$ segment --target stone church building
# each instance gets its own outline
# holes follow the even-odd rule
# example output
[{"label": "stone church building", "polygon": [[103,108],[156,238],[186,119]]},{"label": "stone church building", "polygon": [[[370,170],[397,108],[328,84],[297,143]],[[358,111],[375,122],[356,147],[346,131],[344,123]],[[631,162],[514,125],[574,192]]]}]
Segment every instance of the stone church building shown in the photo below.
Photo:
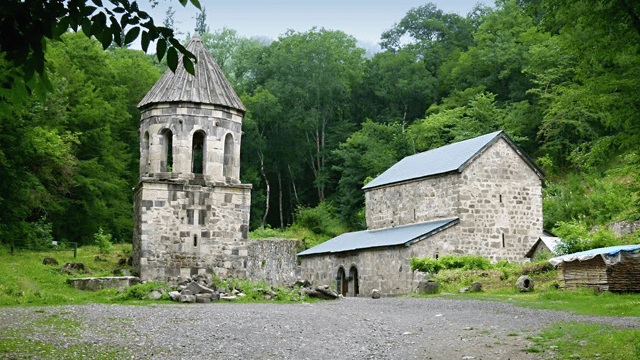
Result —
[{"label": "stone church building", "polygon": [[140,134],[140,180],[135,194],[134,209],[133,270],[144,280],[173,278],[201,273],[250,278],[256,280],[265,279],[273,284],[294,283],[296,276],[296,242],[272,240],[250,241],[248,237],[251,195],[251,185],[240,183],[240,157],[242,122],[246,109],[196,32],[186,48],[196,56],[195,75],[189,75],[181,64],[174,72],[168,70],[138,104],[141,113]]},{"label": "stone church building", "polygon": [[301,261],[303,277],[320,285],[330,285],[346,296],[368,296],[374,288],[387,296],[410,293],[418,282],[410,268],[410,258],[415,257],[438,257],[445,254],[478,254],[496,261],[506,259],[512,262],[524,262],[526,253],[543,233],[542,180],[545,174],[504,132],[500,131],[455,143],[405,158],[363,187],[365,193],[367,230],[344,234],[298,254]]}]

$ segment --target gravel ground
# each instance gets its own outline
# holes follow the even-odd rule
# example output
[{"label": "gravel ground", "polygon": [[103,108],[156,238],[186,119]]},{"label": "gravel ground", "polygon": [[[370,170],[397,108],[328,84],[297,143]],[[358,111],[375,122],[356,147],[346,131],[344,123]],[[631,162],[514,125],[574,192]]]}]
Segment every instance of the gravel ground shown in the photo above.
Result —
[{"label": "gravel ground", "polygon": [[39,308],[0,308],[0,339],[8,337],[13,331],[42,323],[42,319],[57,315],[61,319],[68,319],[82,322],[85,330],[74,335],[59,331],[37,331],[32,337],[60,346],[81,342],[120,349],[136,358],[171,359],[220,359],[227,358],[250,359],[525,359],[548,358],[551,354],[532,354],[521,351],[534,344],[526,339],[554,321],[581,321],[635,328],[640,327],[640,318],[577,316],[555,311],[526,309],[499,302],[429,298],[347,298],[337,301],[288,304],[245,304],[223,303],[178,305],[168,304],[144,306],[100,305],[45,307]]}]

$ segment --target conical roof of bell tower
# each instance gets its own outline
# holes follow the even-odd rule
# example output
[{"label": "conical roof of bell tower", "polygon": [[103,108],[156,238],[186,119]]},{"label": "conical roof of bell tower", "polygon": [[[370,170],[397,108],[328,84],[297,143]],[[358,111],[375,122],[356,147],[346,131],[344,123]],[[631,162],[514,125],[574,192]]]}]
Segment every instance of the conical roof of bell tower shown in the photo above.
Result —
[{"label": "conical roof of bell tower", "polygon": [[195,66],[195,74],[191,75],[187,72],[182,64],[182,54],[179,58],[179,63],[175,73],[168,69],[160,79],[138,104],[138,109],[154,103],[187,102],[220,105],[245,112],[246,110],[233,88],[224,75],[219,65],[205,46],[198,33],[196,32],[185,48],[195,55],[198,60]]}]

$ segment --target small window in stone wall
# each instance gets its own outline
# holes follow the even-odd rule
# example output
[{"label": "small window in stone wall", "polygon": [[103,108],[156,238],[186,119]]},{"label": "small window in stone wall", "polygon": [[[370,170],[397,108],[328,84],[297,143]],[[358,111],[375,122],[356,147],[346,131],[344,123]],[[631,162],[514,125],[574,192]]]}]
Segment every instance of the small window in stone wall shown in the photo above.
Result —
[{"label": "small window in stone wall", "polygon": [[195,174],[202,174],[204,166],[203,167],[204,159],[204,140],[205,136],[202,131],[198,131],[194,133],[192,143],[192,172]]},{"label": "small window in stone wall", "polygon": [[439,254],[435,254],[435,259],[437,260],[439,258]]},{"label": "small window in stone wall", "polygon": [[194,239],[193,246],[196,247],[197,247],[198,238],[197,235],[194,235]]},{"label": "small window in stone wall", "polygon": [[505,245],[505,236],[503,232],[502,237],[502,246],[504,249]]},{"label": "small window in stone wall", "polygon": [[499,195],[499,202],[502,203],[502,195]]}]

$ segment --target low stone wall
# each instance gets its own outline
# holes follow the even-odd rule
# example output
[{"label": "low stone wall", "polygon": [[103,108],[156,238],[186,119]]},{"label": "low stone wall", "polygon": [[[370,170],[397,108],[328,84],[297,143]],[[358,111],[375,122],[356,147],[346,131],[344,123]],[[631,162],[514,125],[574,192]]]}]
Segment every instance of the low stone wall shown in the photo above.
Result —
[{"label": "low stone wall", "polygon": [[79,290],[91,290],[93,291],[105,288],[117,288],[122,290],[126,287],[132,286],[140,283],[140,279],[138,277],[130,276],[125,276],[121,277],[105,277],[83,278],[73,278],[67,279],[67,283],[71,284],[75,288]]},{"label": "low stone wall", "polygon": [[246,264],[247,274],[247,278],[256,281],[264,280],[273,285],[292,285],[301,274],[300,267],[297,262],[297,254],[301,249],[301,242],[296,240],[280,239],[264,239],[251,241],[248,251]]},{"label": "low stone wall", "polygon": [[141,274],[142,280],[175,280],[180,276],[184,277],[199,274],[211,275],[213,273],[222,277],[247,278],[254,281],[264,280],[273,285],[292,285],[301,274],[296,255],[300,250],[301,242],[297,240],[281,239],[264,239],[262,240],[241,240],[225,243],[207,245],[207,254],[178,253],[164,254],[165,258],[157,258],[153,264],[149,263],[142,264],[146,271]]}]

